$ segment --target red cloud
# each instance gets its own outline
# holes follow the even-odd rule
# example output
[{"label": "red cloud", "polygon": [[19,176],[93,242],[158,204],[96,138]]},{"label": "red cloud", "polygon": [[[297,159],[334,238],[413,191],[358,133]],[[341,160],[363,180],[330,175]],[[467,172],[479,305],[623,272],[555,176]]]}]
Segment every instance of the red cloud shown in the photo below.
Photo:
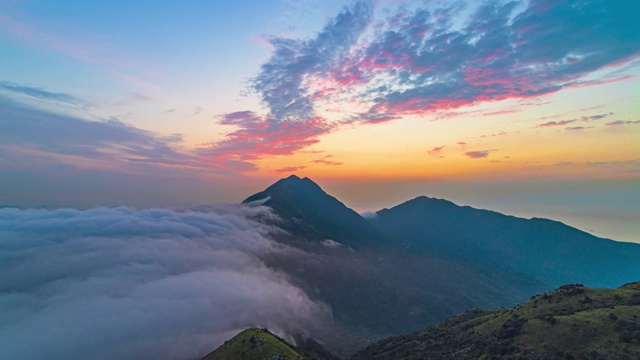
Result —
[{"label": "red cloud", "polygon": [[201,148],[198,153],[202,156],[208,157],[209,161],[222,163],[234,161],[239,171],[246,171],[252,169],[245,166],[251,161],[273,155],[290,155],[304,148],[319,142],[318,137],[332,131],[333,127],[322,118],[316,117],[301,122],[285,121],[277,121],[261,117],[250,111],[244,111],[223,115],[220,124],[238,126],[238,129],[226,135],[226,139],[210,144],[209,148]]}]

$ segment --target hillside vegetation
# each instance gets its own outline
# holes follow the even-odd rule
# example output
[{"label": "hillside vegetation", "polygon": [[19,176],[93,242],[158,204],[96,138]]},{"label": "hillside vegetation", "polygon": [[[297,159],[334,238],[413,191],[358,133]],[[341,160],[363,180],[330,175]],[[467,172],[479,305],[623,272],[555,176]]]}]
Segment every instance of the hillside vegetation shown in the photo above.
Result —
[{"label": "hillside vegetation", "polygon": [[202,360],[303,360],[311,360],[313,359],[284,340],[276,336],[265,329],[251,328],[241,332],[233,338],[227,341],[217,349],[202,358]]},{"label": "hillside vegetation", "polygon": [[352,360],[376,360],[388,359],[407,360],[430,359],[640,359],[640,281],[614,289],[599,289],[587,288],[580,285],[565,285],[554,291],[533,297],[528,301],[510,310],[504,309],[487,311],[483,310],[471,310],[431,328],[405,336],[393,337],[374,344],[351,356]]}]

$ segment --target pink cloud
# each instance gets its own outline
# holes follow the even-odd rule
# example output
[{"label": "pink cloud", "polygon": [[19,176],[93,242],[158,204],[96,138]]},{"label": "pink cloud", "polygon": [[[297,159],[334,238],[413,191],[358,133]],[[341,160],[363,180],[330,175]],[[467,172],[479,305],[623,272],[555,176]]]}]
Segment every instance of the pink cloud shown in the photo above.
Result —
[{"label": "pink cloud", "polygon": [[223,115],[220,124],[237,126],[238,129],[226,135],[225,139],[208,145],[199,149],[198,154],[206,157],[212,162],[224,163],[230,160],[234,161],[241,171],[254,169],[245,165],[250,162],[267,156],[284,155],[290,155],[309,146],[319,142],[318,137],[333,131],[333,126],[327,123],[323,118],[317,117],[298,122],[288,121],[275,121],[271,119],[266,119],[250,111],[244,111]]},{"label": "pink cloud", "polygon": [[523,110],[521,109],[507,109],[503,110],[495,111],[483,113],[482,116],[496,116],[501,115],[515,113],[520,112]]},{"label": "pink cloud", "polygon": [[504,131],[500,130],[498,133],[488,134],[484,134],[480,136],[480,138],[493,137],[504,136],[508,135],[508,133]]},{"label": "pink cloud", "polygon": [[441,154],[442,150],[446,147],[444,146],[437,146],[439,147],[435,147],[428,151],[428,154],[431,156],[438,157],[442,157]]},{"label": "pink cloud", "polygon": [[285,173],[295,173],[295,172],[306,168],[306,166],[296,166],[292,167],[286,167],[278,169],[273,170],[274,173],[280,173],[278,174]]},{"label": "pink cloud", "polygon": [[321,164],[330,166],[334,166],[343,165],[343,163],[329,160],[326,160],[333,157],[333,155],[326,155],[320,159],[312,160],[313,163]]}]

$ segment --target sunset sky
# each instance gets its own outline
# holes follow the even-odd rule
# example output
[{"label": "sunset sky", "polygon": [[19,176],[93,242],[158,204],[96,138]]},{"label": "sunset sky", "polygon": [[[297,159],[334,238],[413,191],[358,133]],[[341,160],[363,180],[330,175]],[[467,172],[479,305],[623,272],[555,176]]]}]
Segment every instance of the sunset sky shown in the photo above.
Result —
[{"label": "sunset sky", "polygon": [[358,212],[389,207],[419,195],[446,198],[457,203],[527,217],[550,217],[602,237],[640,243],[640,4],[637,0],[563,1],[342,1],[324,0],[224,1],[61,1],[0,0],[0,205],[28,207],[175,206],[216,202],[237,202],[290,174],[309,177]]}]

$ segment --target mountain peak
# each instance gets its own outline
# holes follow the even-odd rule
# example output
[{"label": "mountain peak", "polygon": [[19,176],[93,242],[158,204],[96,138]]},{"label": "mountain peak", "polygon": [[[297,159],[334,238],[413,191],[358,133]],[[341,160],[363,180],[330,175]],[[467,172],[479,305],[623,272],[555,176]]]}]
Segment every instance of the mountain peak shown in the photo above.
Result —
[{"label": "mountain peak", "polygon": [[305,178],[301,178],[295,175],[290,176],[279,180],[264,190],[249,197],[242,202],[247,203],[275,196],[292,196],[294,193],[303,194],[307,197],[318,197],[329,196],[322,188],[310,179],[306,177]]},{"label": "mountain peak", "polygon": [[242,203],[247,203],[264,200],[263,205],[270,206],[284,221],[291,222],[285,228],[295,234],[308,238],[314,238],[318,240],[330,239],[342,243],[351,244],[379,239],[383,237],[371,224],[357,213],[332,196],[328,194],[318,185],[309,178],[301,178],[295,175],[291,175],[274,183],[263,191],[246,198]]}]

